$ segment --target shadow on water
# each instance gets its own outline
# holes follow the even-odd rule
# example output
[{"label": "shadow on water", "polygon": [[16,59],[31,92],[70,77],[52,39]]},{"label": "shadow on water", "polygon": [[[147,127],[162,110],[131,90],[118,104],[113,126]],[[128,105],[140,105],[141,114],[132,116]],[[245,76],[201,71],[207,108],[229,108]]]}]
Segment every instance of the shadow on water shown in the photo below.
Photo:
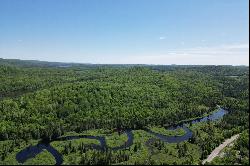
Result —
[{"label": "shadow on water", "polygon": [[30,146],[25,149],[21,151],[16,155],[16,159],[19,163],[23,163],[27,160],[31,158],[33,158],[44,150],[46,150],[51,154],[52,154],[55,159],[56,163],[56,165],[61,165],[63,162],[63,158],[61,154],[54,148],[49,144],[43,143],[38,143],[38,144],[34,146]]},{"label": "shadow on water", "polygon": [[[65,136],[53,139],[49,141],[50,140],[44,140],[39,142],[38,144],[34,146],[30,146],[21,151],[16,155],[16,159],[19,163],[23,163],[29,159],[33,158],[44,150],[46,150],[50,153],[52,154],[56,161],[56,165],[61,165],[63,162],[63,158],[61,154],[53,147],[49,144],[52,142],[57,141],[65,141],[79,139],[83,138],[99,140],[100,144],[101,145],[91,144],[90,147],[97,150],[104,151],[108,149],[110,149],[114,151],[121,150],[125,149],[133,145],[133,141],[134,137],[131,129],[127,129],[129,130],[124,130],[128,138],[126,142],[123,145],[111,148],[107,147],[106,141],[105,137],[101,136],[82,135],[74,136]],[[205,122],[209,120],[212,121],[222,118],[224,115],[228,113],[227,111],[221,108],[219,108],[219,110],[205,117],[186,122],[178,125],[172,126],[165,128],[168,130],[175,130],[181,128],[185,131],[185,134],[181,136],[168,136],[158,133],[154,132],[147,128],[143,130],[153,135],[158,138],[164,142],[171,143],[177,143],[185,141],[191,138],[193,134],[191,130],[185,126],[187,125],[185,124],[189,124],[192,123],[193,124],[201,122]],[[148,148],[152,150],[152,147],[149,145],[156,140],[155,139],[151,139],[146,142],[146,146],[148,146]]]},{"label": "shadow on water", "polygon": [[[33,146],[30,146],[21,151],[16,155],[16,159],[19,163],[23,163],[29,159],[33,158],[44,150],[46,150],[50,153],[52,154],[56,161],[56,165],[61,165],[63,162],[63,158],[62,156],[55,148],[50,145],[51,142],[58,141],[65,141],[79,139],[83,138],[92,139],[98,140],[100,143],[100,145],[92,144],[89,147],[96,150],[104,151],[108,149],[105,137],[99,136],[83,135],[80,135],[76,136],[66,136],[57,138],[50,141],[46,140],[44,140],[40,141],[37,145]],[[129,147],[133,144],[133,134],[131,129],[123,131],[127,134],[128,139],[123,145],[111,148],[110,149],[115,151],[125,149]]]}]

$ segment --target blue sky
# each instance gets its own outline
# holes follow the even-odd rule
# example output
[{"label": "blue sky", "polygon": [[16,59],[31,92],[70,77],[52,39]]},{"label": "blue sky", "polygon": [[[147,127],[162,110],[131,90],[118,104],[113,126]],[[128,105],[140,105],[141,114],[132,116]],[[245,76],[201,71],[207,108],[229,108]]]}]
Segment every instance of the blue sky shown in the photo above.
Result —
[{"label": "blue sky", "polygon": [[0,0],[0,58],[11,58],[68,62],[96,63],[153,64],[216,64],[249,65],[249,19],[248,15],[249,11],[249,4],[248,0]]}]

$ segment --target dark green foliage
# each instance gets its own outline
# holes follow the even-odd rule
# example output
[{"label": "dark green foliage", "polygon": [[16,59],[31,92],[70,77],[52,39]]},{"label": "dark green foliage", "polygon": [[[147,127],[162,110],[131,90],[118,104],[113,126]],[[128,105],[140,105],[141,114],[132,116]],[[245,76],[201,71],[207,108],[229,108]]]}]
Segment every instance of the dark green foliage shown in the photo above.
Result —
[{"label": "dark green foliage", "polygon": [[[0,110],[2,115],[0,126],[0,139],[26,138],[28,139],[32,138],[39,139],[37,138],[49,139],[57,137],[63,134],[64,132],[73,130],[79,132],[85,130],[99,128],[105,128],[109,129],[116,128],[126,128],[139,129],[149,125],[155,125],[172,124],[185,119],[200,116],[214,109],[214,108],[219,101],[215,101],[220,97],[219,92],[213,84],[206,85],[209,78],[201,74],[199,75],[190,73],[181,77],[178,74],[160,73],[152,71],[146,68],[139,68],[134,68],[114,69],[112,68],[96,69],[87,73],[87,75],[101,75],[101,77],[93,80],[79,81],[72,83],[65,83],[40,90],[30,94],[25,94],[21,97],[15,100],[11,99],[5,99],[0,102]],[[86,73],[79,76],[84,78]],[[18,130],[13,126],[19,126]],[[53,72],[50,76],[53,77]]]},{"label": "dark green foliage", "polygon": [[[248,68],[243,66],[155,66],[133,65],[111,65],[67,64],[53,63],[30,61],[6,60],[0,59],[0,141],[10,141],[6,146],[1,145],[0,150],[1,156],[0,160],[4,160],[8,154],[12,152],[14,147],[18,145],[16,140],[22,139],[27,143],[32,139],[50,140],[71,131],[80,132],[91,129],[108,129],[121,128],[140,129],[149,126],[159,126],[176,124],[181,121],[207,114],[215,109],[216,105],[220,105],[230,111],[220,122],[216,123],[209,122],[197,127],[190,126],[195,133],[188,142],[199,146],[201,150],[201,159],[206,158],[208,154],[224,140],[249,128],[249,75]],[[80,164],[107,164],[124,162],[130,159],[130,154],[126,151],[115,153],[108,151],[104,153],[93,151],[90,156],[87,152],[92,148],[83,144],[77,147],[73,146],[70,143],[63,145],[62,153],[66,155],[79,152],[82,154]],[[181,143],[177,145],[178,158],[185,158],[182,164],[192,164],[194,160],[186,143]],[[249,152],[249,147],[246,143],[245,133],[234,147],[240,151],[240,156],[247,156]],[[166,144],[160,141],[154,141],[153,146],[159,151],[163,151],[170,156],[172,152],[165,148]],[[135,154],[141,150],[142,145],[137,143],[131,151]],[[134,164],[153,164],[158,162],[150,159],[142,163]],[[244,157],[236,163],[247,163]],[[180,162],[172,162],[172,164],[180,164]]]}]

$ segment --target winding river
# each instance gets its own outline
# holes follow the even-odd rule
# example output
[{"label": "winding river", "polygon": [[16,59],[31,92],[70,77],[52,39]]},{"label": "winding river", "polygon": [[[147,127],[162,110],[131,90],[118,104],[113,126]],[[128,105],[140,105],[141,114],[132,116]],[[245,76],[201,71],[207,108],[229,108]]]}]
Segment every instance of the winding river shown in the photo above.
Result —
[{"label": "winding river", "polygon": [[[110,149],[114,151],[125,149],[133,145],[133,134],[131,129],[127,129],[129,130],[124,130],[124,133],[127,135],[128,139],[123,145],[111,148],[107,146],[105,137],[103,136],[80,135],[74,136],[65,136],[57,138],[45,143],[41,142],[34,146],[31,146],[26,148],[21,151],[16,155],[16,159],[19,163],[23,163],[29,159],[33,158],[44,150],[46,150],[55,158],[56,164],[57,165],[61,165],[63,162],[63,156],[54,148],[50,145],[51,142],[58,141],[64,141],[85,138],[98,140],[100,143],[100,145],[93,144],[89,145],[92,148],[97,150],[104,151],[108,149]],[[221,108],[218,109],[218,110],[207,116],[202,118],[199,118],[182,123],[175,126],[165,127],[168,130],[175,130],[179,128],[182,128],[186,132],[184,135],[180,136],[168,136],[158,133],[155,132],[147,128],[143,129],[145,131],[161,140],[161,141],[169,143],[177,143],[185,141],[191,138],[193,134],[191,130],[185,125],[189,124],[193,124],[201,122],[212,121],[217,120],[221,118],[226,114],[228,113],[227,111]],[[149,144],[156,140],[152,138],[146,142],[146,146],[150,148]],[[152,151],[152,147],[150,150]]]}]

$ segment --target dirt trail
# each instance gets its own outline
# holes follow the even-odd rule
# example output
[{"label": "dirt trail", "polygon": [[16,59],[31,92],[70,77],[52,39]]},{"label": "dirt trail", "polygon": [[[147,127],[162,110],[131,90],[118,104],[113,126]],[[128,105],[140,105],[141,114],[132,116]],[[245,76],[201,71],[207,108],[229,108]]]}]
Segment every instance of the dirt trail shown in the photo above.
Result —
[{"label": "dirt trail", "polygon": [[211,162],[214,158],[218,156],[221,150],[225,148],[225,147],[231,143],[239,137],[239,134],[232,136],[231,138],[227,139],[221,144],[211,152],[211,154],[206,158],[208,159],[203,160],[202,164],[204,165],[206,162]]}]

